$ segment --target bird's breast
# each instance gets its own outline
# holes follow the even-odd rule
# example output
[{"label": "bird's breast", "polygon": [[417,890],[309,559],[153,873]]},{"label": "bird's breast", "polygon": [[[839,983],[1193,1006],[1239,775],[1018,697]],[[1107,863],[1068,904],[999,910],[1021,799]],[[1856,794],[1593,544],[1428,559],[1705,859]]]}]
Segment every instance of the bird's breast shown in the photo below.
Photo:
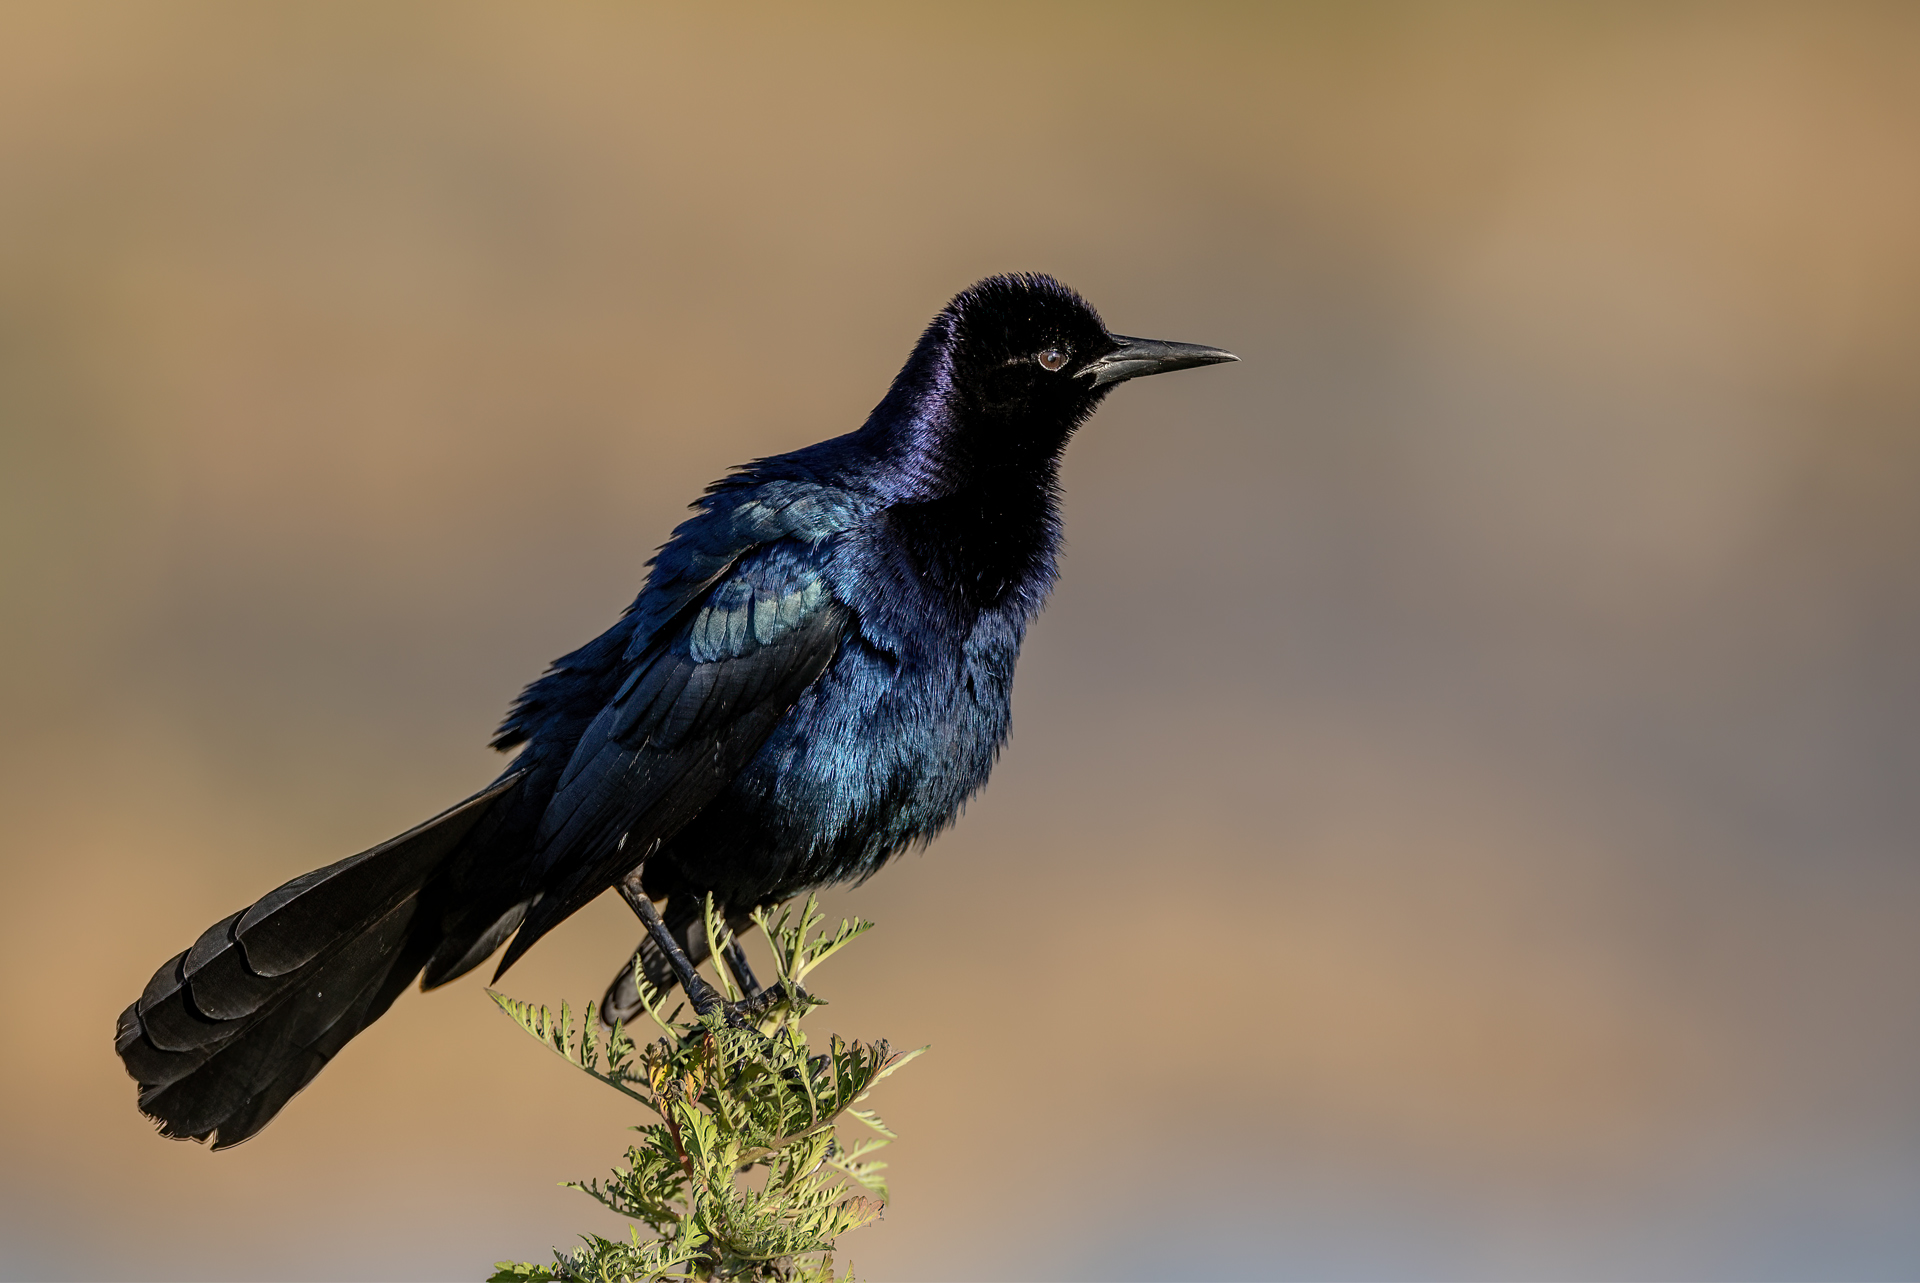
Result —
[{"label": "bird's breast", "polygon": [[987,611],[964,634],[941,644],[928,637],[898,653],[882,650],[853,635],[827,672],[807,690],[734,783],[661,853],[734,903],[775,900],[816,886],[864,877],[904,847],[926,841],[953,822],[966,800],[984,784],[1009,731],[1011,688],[1023,621]]},{"label": "bird's breast", "polygon": [[1036,610],[1053,578],[1059,536],[1056,506],[1051,486],[1031,480],[1019,486],[979,486],[938,499],[892,506],[882,514],[881,537],[875,541],[875,550],[890,563],[882,582],[902,587],[914,608],[930,620],[944,618],[961,624],[955,635],[964,636],[976,616],[1009,609],[1026,616]]}]

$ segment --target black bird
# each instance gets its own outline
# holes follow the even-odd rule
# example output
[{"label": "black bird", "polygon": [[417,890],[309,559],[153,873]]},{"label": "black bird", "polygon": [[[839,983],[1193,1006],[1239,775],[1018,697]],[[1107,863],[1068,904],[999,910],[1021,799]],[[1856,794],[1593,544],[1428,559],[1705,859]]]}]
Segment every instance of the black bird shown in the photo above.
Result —
[{"label": "black bird", "polygon": [[[717,999],[690,968],[707,954],[699,905],[708,893],[729,921],[813,888],[868,876],[902,848],[931,840],[983,784],[1008,733],[1011,685],[1021,640],[1057,575],[1059,459],[1071,435],[1115,385],[1129,378],[1238,359],[1217,348],[1114,336],[1084,299],[1046,275],[987,278],[954,298],[931,322],[884,398],[857,432],[747,465],[711,486],[653,561],[643,590],[614,627],[557,662],[513,704],[493,747],[519,752],[500,779],[450,810],[371,850],[295,879],[213,926],[159,970],[118,1022],[116,1048],[139,1087],[138,1104],[166,1136],[233,1145],[253,1135],[418,976],[429,990],[476,967],[511,937],[500,972],[567,916],[617,885],[648,928],[639,954],[648,977],[664,987],[677,979],[703,1011]],[[638,1005],[629,965],[608,992],[611,1014],[630,1017]]]}]

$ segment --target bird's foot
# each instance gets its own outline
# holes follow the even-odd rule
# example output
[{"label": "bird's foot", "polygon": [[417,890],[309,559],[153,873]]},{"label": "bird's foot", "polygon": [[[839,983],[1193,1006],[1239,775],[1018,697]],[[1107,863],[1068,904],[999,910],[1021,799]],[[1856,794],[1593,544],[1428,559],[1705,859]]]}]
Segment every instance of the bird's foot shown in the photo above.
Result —
[{"label": "bird's foot", "polygon": [[736,1029],[762,1031],[780,1007],[788,1006],[803,1010],[808,1003],[808,994],[796,987],[790,989],[784,981],[732,1002],[725,1002],[711,986],[706,986],[714,999],[714,1005],[702,1010],[695,999],[695,1011],[704,1021],[709,1014],[717,1012],[724,1026]]},{"label": "bird's foot", "polygon": [[808,996],[804,990],[785,981],[779,981],[770,987],[756,991],[729,1005],[729,1014],[749,1027],[757,1028],[777,1008],[786,1005],[802,1011],[808,1003]]},{"label": "bird's foot", "polygon": [[[599,1018],[608,1028],[634,1023],[647,1008],[640,991],[643,980],[661,994],[678,984],[688,993],[697,1015],[703,1015],[723,998],[697,974],[698,959],[709,957],[705,930],[695,922],[682,945],[678,936],[671,936],[686,964],[684,971],[672,954],[660,949],[659,940],[649,925],[643,944],[613,978],[600,1003]],[[724,977],[730,981],[729,993],[736,990],[743,996],[731,1005],[734,1012],[752,1024],[781,1000],[780,992],[767,993],[755,976],[738,939],[729,933],[721,950]],[[681,977],[693,973],[698,984],[690,989]],[[659,951],[649,955],[645,945],[651,941]],[[636,913],[645,922],[649,915],[635,906]],[[661,962],[665,962],[668,975],[659,974]]]}]

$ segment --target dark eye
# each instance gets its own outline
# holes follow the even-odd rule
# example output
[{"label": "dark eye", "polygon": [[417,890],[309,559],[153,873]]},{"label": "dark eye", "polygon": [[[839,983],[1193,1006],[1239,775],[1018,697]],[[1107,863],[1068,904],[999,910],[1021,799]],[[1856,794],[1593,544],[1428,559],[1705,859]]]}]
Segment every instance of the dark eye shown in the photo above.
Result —
[{"label": "dark eye", "polygon": [[1060,370],[1066,363],[1068,359],[1068,352],[1061,348],[1048,348],[1038,353],[1035,358],[1044,369],[1051,372]]}]

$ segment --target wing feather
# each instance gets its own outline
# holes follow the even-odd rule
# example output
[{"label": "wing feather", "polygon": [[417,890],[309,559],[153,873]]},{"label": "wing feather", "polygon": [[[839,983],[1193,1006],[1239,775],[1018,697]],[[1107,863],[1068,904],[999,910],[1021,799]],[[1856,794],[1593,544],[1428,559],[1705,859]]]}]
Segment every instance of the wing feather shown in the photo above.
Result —
[{"label": "wing feather", "polygon": [[694,817],[744,767],[803,691],[827,669],[842,644],[852,614],[827,589],[818,552],[805,546],[781,542],[740,558],[723,579],[689,605],[677,630],[628,656],[635,669],[620,683],[618,696],[586,729],[540,824],[536,859],[543,886],[499,965],[502,972],[546,931],[619,880],[651,850]]}]

